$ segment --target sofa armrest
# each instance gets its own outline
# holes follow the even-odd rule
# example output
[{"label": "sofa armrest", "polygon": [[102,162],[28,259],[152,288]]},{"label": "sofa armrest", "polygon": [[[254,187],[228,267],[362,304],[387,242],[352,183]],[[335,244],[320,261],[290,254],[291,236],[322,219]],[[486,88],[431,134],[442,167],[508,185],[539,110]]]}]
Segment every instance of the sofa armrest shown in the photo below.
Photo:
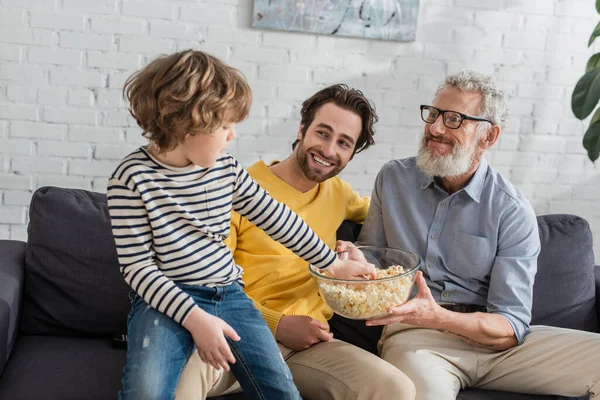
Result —
[{"label": "sofa armrest", "polygon": [[1,374],[13,348],[17,337],[21,302],[23,291],[24,276],[25,254],[26,242],[10,240],[0,240],[0,374]]},{"label": "sofa armrest", "polygon": [[596,294],[596,307],[598,326],[598,332],[600,332],[600,265],[596,265],[594,271],[595,280]]}]

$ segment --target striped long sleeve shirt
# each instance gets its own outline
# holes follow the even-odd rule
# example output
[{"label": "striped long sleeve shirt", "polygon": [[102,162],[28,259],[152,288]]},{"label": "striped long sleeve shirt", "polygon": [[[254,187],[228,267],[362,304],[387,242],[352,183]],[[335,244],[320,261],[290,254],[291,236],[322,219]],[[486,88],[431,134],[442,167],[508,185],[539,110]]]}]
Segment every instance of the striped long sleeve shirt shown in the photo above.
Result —
[{"label": "striped long sleeve shirt", "polygon": [[257,184],[231,155],[222,155],[212,167],[205,168],[194,165],[182,168],[175,168],[162,164],[140,147],[124,159],[109,179],[107,193],[112,229],[122,274],[132,289],[151,306],[182,324],[196,305],[192,298],[175,284],[202,285],[211,287],[230,284],[241,279],[242,269],[235,264],[231,252],[223,242],[229,234],[231,211],[235,210],[306,261],[320,268],[326,268],[334,262],[335,254],[298,216],[285,205],[274,200]]}]

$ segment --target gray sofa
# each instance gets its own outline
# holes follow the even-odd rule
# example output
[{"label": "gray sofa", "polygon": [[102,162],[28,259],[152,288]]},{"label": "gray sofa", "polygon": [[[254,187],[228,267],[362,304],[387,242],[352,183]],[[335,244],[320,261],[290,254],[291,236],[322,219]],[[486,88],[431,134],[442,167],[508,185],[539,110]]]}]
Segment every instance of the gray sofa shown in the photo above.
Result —
[{"label": "gray sofa", "polygon": [[[37,399],[114,399],[119,388],[122,370],[125,360],[125,350],[112,345],[111,336],[126,332],[126,320],[129,309],[128,288],[120,275],[109,222],[105,195],[88,191],[47,187],[36,190],[31,201],[27,243],[8,240],[0,241],[0,400]],[[600,304],[600,268],[594,267],[591,234],[586,220],[570,215],[549,215],[538,218],[542,247],[534,291],[534,323],[553,325],[598,332]],[[360,346],[372,350],[378,332],[351,329],[352,321],[335,319],[336,335],[346,337]],[[458,399],[559,399],[555,396],[531,396],[499,392],[468,390],[460,393]],[[353,239],[359,226],[344,224],[339,231],[340,238]]]}]

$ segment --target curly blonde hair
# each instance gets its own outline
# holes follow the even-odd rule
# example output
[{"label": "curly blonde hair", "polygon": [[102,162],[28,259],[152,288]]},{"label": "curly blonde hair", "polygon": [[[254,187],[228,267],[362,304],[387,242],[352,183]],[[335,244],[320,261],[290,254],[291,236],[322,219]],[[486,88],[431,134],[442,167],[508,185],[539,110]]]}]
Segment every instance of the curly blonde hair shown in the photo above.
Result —
[{"label": "curly blonde hair", "polygon": [[157,58],[144,68],[130,76],[124,84],[123,94],[130,104],[129,111],[143,130],[143,135],[156,145],[162,151],[172,150],[187,134],[208,133],[214,132],[223,122],[224,115],[230,109],[232,113],[233,122],[239,122],[245,119],[248,115],[252,100],[252,92],[243,74],[215,57],[200,51],[188,50]]}]

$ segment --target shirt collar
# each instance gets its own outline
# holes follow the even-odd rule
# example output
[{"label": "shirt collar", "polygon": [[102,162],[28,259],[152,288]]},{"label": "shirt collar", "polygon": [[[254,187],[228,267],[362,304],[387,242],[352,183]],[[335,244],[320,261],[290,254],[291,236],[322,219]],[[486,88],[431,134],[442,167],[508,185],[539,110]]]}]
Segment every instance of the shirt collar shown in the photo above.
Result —
[{"label": "shirt collar", "polygon": [[[464,191],[475,201],[479,203],[482,191],[487,173],[488,167],[488,163],[484,157],[482,157],[479,165],[474,175],[466,187],[462,189]],[[421,184],[419,188],[423,190],[431,186],[434,182],[434,178],[425,174],[419,170],[421,177],[420,182]]]}]

